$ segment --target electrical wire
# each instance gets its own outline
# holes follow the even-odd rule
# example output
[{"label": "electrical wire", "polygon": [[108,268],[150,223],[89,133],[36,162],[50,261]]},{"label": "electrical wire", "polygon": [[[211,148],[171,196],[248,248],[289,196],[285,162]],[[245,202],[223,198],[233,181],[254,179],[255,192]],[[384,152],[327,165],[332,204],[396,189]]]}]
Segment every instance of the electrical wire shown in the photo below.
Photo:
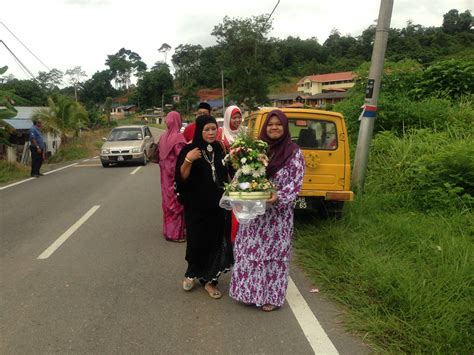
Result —
[{"label": "electrical wire", "polygon": [[46,65],[22,42],[3,22],[0,22],[10,33],[13,37],[23,45],[23,47],[27,49],[29,53],[33,55],[48,71],[51,71],[51,69]]},{"label": "electrical wire", "polygon": [[25,70],[27,71],[30,76],[31,76],[33,80],[36,80],[35,76],[32,73],[21,61],[10,49],[3,40],[0,40],[0,41],[10,53],[14,58],[19,65]]}]

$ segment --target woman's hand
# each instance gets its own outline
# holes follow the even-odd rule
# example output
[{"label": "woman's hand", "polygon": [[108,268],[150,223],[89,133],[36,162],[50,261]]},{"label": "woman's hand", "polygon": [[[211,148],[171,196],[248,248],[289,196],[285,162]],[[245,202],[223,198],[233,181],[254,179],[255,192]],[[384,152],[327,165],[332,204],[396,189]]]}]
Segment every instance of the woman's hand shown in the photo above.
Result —
[{"label": "woman's hand", "polygon": [[276,192],[272,192],[271,197],[268,199],[266,201],[267,204],[273,204],[277,202],[278,200],[278,194]]},{"label": "woman's hand", "polygon": [[200,149],[198,148],[194,148],[194,149],[190,151],[186,154],[186,158],[192,162],[200,158],[201,158],[202,154]]}]

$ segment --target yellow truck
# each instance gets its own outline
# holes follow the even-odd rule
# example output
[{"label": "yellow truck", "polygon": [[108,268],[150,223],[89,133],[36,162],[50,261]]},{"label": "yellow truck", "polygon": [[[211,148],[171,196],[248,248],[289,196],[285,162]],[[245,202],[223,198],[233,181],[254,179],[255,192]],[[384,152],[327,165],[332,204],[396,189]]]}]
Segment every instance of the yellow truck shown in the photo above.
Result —
[{"label": "yellow truck", "polygon": [[[305,159],[305,171],[302,189],[296,201],[295,209],[317,210],[325,216],[336,217],[341,217],[344,201],[353,201],[354,195],[350,188],[350,157],[348,136],[344,118],[341,113],[312,109],[290,108],[279,108],[287,115],[292,140],[300,146]],[[254,137],[258,136],[268,113],[276,108],[268,106],[250,115],[244,120],[244,124]]]}]

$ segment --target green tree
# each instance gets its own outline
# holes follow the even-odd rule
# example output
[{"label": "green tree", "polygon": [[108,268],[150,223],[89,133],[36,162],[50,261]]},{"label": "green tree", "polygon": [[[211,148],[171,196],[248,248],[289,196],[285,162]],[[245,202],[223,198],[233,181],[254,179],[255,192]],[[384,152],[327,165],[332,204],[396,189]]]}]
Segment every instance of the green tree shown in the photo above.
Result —
[{"label": "green tree", "polygon": [[114,77],[115,82],[118,87],[128,89],[130,85],[132,75],[135,75],[139,77],[145,72],[147,68],[146,64],[142,61],[140,56],[136,53],[130,50],[123,48],[121,48],[116,54],[112,55],[108,55],[105,64],[110,67],[110,71]]},{"label": "green tree", "polygon": [[39,110],[34,114],[34,118],[38,118],[44,121],[47,129],[50,129],[61,134],[63,139],[66,139],[66,133],[69,131],[73,131],[77,137],[81,129],[88,124],[88,113],[80,103],[76,102],[70,97],[59,95],[61,96],[53,96],[48,98],[48,106]]},{"label": "green tree", "polygon": [[473,17],[470,11],[468,10],[460,14],[457,9],[452,9],[447,13],[443,15],[443,21],[442,28],[444,32],[451,34],[462,32],[466,32],[471,31],[473,24]]},{"label": "green tree", "polygon": [[269,41],[266,37],[271,29],[271,20],[267,21],[268,17],[266,14],[249,18],[231,18],[226,16],[221,23],[215,26],[211,34],[216,37],[218,43],[222,48],[222,54],[220,60],[221,68],[225,68],[226,75],[230,80],[230,96],[238,102],[243,103],[250,108],[254,108],[257,103],[262,103],[267,100],[268,86],[268,69],[266,65],[269,61],[269,54],[272,48]]},{"label": "green tree", "polygon": [[183,96],[183,100],[186,100],[193,95],[197,88],[199,76],[201,56],[203,50],[202,45],[180,44],[176,49],[172,57],[172,62],[175,69],[175,79],[177,91]]},{"label": "green tree", "polygon": [[111,119],[110,119],[111,117],[112,101],[112,97],[107,97],[105,101],[104,109],[107,119],[107,121],[110,125]]},{"label": "green tree", "polygon": [[27,101],[30,105],[37,106],[42,106],[46,105],[47,101],[47,96],[46,92],[42,89],[36,81],[30,80],[26,80],[12,79],[0,85],[0,90],[5,90],[17,95]]},{"label": "green tree", "polygon": [[57,89],[63,82],[63,75],[64,75],[62,71],[53,68],[53,69],[48,72],[46,72],[40,71],[37,76],[36,79],[42,89],[48,92],[52,92],[55,88]]},{"label": "green tree", "polygon": [[82,89],[79,93],[79,97],[81,101],[85,103],[86,107],[90,108],[99,106],[105,101],[108,96],[113,97],[117,95],[117,90],[115,90],[111,83],[114,77],[112,73],[108,70],[101,71],[97,71],[92,77],[92,78],[86,81],[82,85]]},{"label": "green tree", "polygon": [[151,69],[151,70],[144,73],[137,83],[137,93],[138,97],[135,99],[142,105],[146,107],[161,106],[163,96],[168,101],[173,90],[173,78],[170,72],[169,67],[165,62],[157,62]]}]

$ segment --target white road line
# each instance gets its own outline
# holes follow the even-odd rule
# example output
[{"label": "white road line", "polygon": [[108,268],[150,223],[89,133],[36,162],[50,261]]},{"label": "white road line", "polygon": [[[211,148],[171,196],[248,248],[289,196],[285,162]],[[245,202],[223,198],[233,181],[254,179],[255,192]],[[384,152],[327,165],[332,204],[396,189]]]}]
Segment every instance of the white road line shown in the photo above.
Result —
[{"label": "white road line", "polygon": [[27,179],[16,182],[2,187],[0,187],[0,190],[7,189],[7,188],[15,186],[23,183],[28,181],[36,179],[37,178],[32,177],[31,178],[27,178]]},{"label": "white road line", "polygon": [[76,165],[79,163],[74,163],[69,165],[53,170],[49,171],[44,173],[44,175],[48,175],[55,172],[71,167]]},{"label": "white road line", "polygon": [[86,162],[90,160],[91,159],[87,159],[83,160],[83,162]]},{"label": "white road line", "polygon": [[339,354],[337,350],[323,329],[291,278],[289,278],[289,281],[286,299],[289,305],[305,335],[315,354]]},{"label": "white road line", "polygon": [[54,242],[40,255],[36,259],[47,259],[56,250],[83,224],[101,207],[99,205],[94,206],[73,225],[65,232]]},{"label": "white road line", "polygon": [[95,156],[95,157],[92,158],[95,159],[99,158],[99,156]]},{"label": "white road line", "polygon": [[142,166],[138,167],[131,172],[130,175],[134,175],[138,170],[142,168]]}]

